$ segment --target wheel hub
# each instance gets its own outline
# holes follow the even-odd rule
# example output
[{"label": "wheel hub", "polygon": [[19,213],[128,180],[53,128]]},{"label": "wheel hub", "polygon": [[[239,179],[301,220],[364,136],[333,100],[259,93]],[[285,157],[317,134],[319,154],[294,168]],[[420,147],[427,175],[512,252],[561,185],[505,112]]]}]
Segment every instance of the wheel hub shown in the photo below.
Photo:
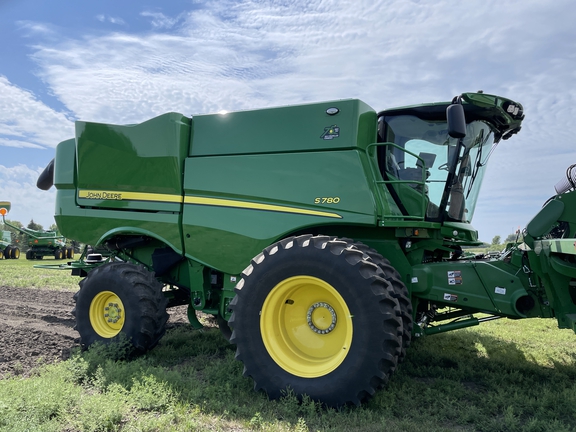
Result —
[{"label": "wheel hub", "polygon": [[117,303],[109,303],[104,309],[104,316],[109,323],[117,323],[121,318],[121,314],[122,310]]},{"label": "wheel hub", "polygon": [[335,310],[327,303],[323,302],[317,302],[310,306],[307,313],[307,323],[311,330],[318,334],[327,334],[333,331],[336,325],[337,317]]}]

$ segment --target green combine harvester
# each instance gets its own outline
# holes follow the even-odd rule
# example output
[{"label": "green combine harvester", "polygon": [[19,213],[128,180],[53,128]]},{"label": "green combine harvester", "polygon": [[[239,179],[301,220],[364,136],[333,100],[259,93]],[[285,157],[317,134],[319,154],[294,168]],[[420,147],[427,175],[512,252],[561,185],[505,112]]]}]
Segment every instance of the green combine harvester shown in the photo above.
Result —
[{"label": "green combine harvester", "polygon": [[154,347],[165,333],[168,307],[188,305],[190,324],[201,329],[196,311],[216,316],[223,334],[236,346],[236,358],[244,363],[244,374],[272,398],[279,398],[286,387],[330,406],[358,405],[387,383],[415,337],[456,330],[499,318],[556,318],[560,328],[576,329],[576,167],[569,167],[566,180],[526,227],[523,244],[512,244],[498,256],[470,256],[464,248],[482,245],[471,223],[488,159],[495,145],[519,132],[524,117],[522,105],[506,98],[480,93],[465,93],[449,101],[377,111],[356,99],[191,117],[171,112],[134,126],[76,122],[76,137],[58,144],[55,157],[38,179],[40,189],[57,188],[55,219],[63,236],[92,246],[106,253],[84,252],[80,260],[60,266],[82,277],[73,313],[83,346],[116,340],[122,333],[130,339],[135,351],[143,352]]},{"label": "green combine harvester", "polygon": [[[40,231],[27,228],[22,228],[15,225],[11,224],[5,220],[5,216],[9,211],[11,206],[10,202],[4,201],[0,203],[0,213],[2,216],[4,224],[20,232],[26,236],[29,248],[26,253],[26,260],[40,260],[47,256],[52,256],[57,260],[74,258],[74,249],[66,245],[66,239],[61,235],[54,231]],[[10,245],[10,258],[19,258],[20,254],[19,248]],[[6,248],[3,255],[6,257]]]}]

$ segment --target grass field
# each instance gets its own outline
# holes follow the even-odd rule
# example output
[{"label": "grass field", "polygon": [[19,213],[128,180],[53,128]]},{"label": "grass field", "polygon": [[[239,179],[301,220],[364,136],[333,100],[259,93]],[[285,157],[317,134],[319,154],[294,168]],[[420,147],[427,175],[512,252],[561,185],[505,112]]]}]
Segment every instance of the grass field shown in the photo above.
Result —
[{"label": "grass field", "polygon": [[[72,277],[69,270],[56,270],[50,269],[34,268],[35,265],[58,265],[65,264],[68,260],[56,260],[51,257],[46,257],[41,260],[26,260],[23,253],[19,259],[0,260],[0,284],[12,287],[39,288],[43,288],[61,290],[74,290],[78,289],[79,277]],[[76,258],[81,257],[77,253]]]},{"label": "grass field", "polygon": [[[216,328],[201,332],[180,326],[169,331],[158,346],[146,355],[129,361],[124,359],[122,346],[96,347],[83,353],[77,352],[69,360],[49,365],[40,365],[32,377],[24,378],[14,376],[0,381],[0,431],[188,431],[192,430],[337,431],[576,431],[576,336],[572,331],[558,330],[554,320],[503,320],[487,322],[481,326],[416,340],[386,388],[376,393],[375,397],[363,406],[327,410],[308,400],[299,403],[289,392],[282,400],[269,401],[266,395],[252,391],[252,381],[242,376],[242,364],[234,359],[234,347],[228,344]],[[33,269],[39,276],[13,275],[12,270],[6,273],[10,281],[34,280],[34,286],[54,289],[73,288],[76,283],[60,282],[59,276],[44,275],[45,270]],[[30,268],[32,264],[21,261],[1,262],[2,285],[18,286],[4,278],[5,270]],[[72,279],[67,271],[61,276]]]}]

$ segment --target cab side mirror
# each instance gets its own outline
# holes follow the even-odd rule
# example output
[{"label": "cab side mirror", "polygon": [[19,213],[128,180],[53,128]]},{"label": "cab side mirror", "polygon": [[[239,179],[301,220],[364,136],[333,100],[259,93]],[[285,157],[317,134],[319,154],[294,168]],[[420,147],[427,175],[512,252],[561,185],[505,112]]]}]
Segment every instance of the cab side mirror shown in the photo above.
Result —
[{"label": "cab side mirror", "polygon": [[466,137],[466,123],[464,109],[462,105],[458,103],[455,103],[448,106],[446,112],[448,128],[448,134],[453,138],[459,139]]}]

